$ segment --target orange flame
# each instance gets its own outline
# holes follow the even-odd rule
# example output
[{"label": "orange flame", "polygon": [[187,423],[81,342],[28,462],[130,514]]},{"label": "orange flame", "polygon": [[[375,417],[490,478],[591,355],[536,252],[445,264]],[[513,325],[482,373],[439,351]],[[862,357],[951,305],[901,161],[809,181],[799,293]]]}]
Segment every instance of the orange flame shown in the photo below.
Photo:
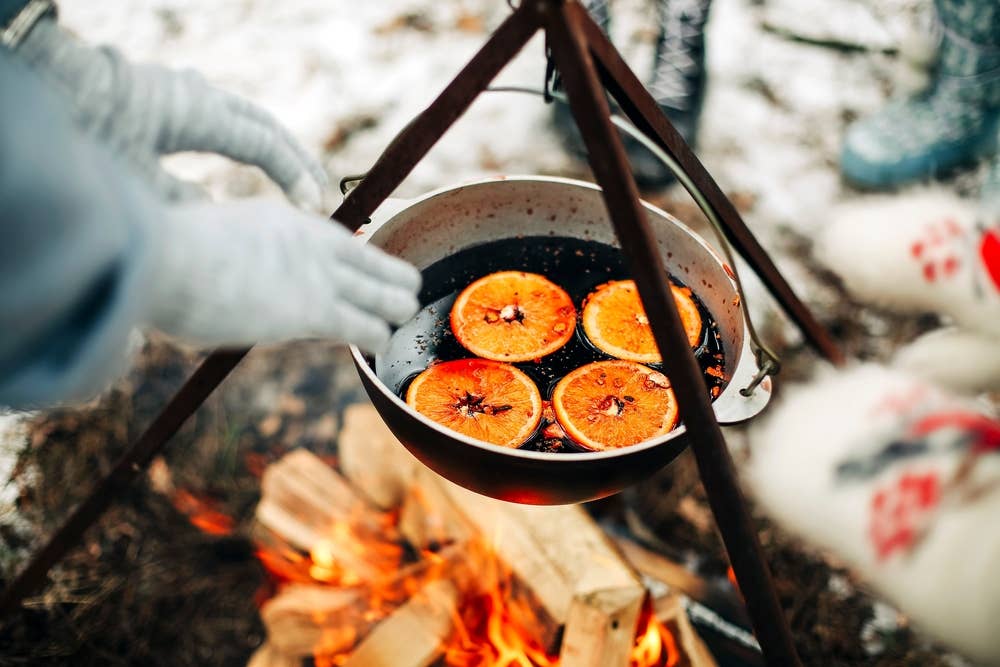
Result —
[{"label": "orange flame", "polygon": [[229,535],[233,532],[235,525],[233,518],[218,511],[214,507],[215,503],[209,500],[200,498],[185,490],[181,489],[173,493],[171,499],[173,505],[180,512],[186,515],[191,523],[205,533],[217,536]]},{"label": "orange flame", "polygon": [[639,625],[634,646],[630,658],[630,667],[673,667],[679,663],[679,655],[673,635],[656,616],[653,611],[651,602],[647,599],[640,616]]},{"label": "orange flame", "polygon": [[533,628],[540,627],[540,620],[529,600],[512,596],[513,579],[510,570],[501,564],[494,550],[480,541],[476,541],[469,550],[471,562],[476,564],[475,588],[466,595],[455,619],[455,631],[444,649],[444,663],[449,667],[556,667],[559,663],[558,657],[548,654]]}]

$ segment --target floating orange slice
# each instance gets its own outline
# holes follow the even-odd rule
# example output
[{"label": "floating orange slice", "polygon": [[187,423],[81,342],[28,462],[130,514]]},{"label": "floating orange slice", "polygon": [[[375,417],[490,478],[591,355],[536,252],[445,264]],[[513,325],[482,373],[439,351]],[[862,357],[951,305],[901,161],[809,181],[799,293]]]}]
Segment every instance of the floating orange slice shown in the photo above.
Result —
[{"label": "floating orange slice", "polygon": [[506,447],[516,448],[525,442],[539,425],[542,413],[542,401],[539,391],[532,380],[523,372],[508,364],[479,359],[461,359],[432,365],[413,380],[407,392],[406,401],[414,409],[436,422],[469,437]]},{"label": "floating orange slice", "polygon": [[552,402],[556,418],[567,434],[580,445],[593,450],[604,450],[629,446],[668,433],[676,423],[678,414],[676,400],[665,375],[635,362],[620,360],[594,362],[578,368],[560,380],[553,393]]},{"label": "floating orange slice", "polygon": [[[640,300],[636,285],[633,280],[610,281],[601,285],[586,298],[582,320],[584,331],[592,343],[601,350],[616,358],[643,363],[660,363],[662,359],[655,343],[650,325]],[[670,285],[690,345],[696,348],[701,339],[702,318],[689,289]]]},{"label": "floating orange slice", "polygon": [[505,271],[488,275],[472,283],[459,294],[451,311],[451,328],[458,341],[473,354],[491,360],[513,362],[528,361],[548,355],[565,345],[572,337],[576,322],[576,311],[570,297],[564,290],[541,275],[517,271]]}]

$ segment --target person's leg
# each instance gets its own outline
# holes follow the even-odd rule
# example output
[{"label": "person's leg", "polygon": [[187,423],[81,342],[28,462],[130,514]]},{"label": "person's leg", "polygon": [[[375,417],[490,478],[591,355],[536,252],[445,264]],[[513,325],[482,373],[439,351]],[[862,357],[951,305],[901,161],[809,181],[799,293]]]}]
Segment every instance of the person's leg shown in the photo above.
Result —
[{"label": "person's leg", "polygon": [[941,41],[935,76],[929,88],[915,97],[894,102],[882,111],[851,126],[845,138],[840,167],[846,179],[864,188],[885,188],[932,177],[995,152],[997,129],[1000,118],[1000,4],[994,0],[936,0]]},{"label": "person's leg", "polygon": [[[694,142],[704,93],[705,81],[705,54],[704,31],[711,0],[656,0],[658,35],[655,48],[653,69],[647,88],[664,112],[689,144]],[[623,139],[637,183],[643,187],[662,187],[674,180],[667,168],[644,147],[626,134]],[[555,123],[573,152],[585,153],[567,105],[557,104],[554,111]],[[608,0],[588,0],[584,4],[597,23],[608,34],[611,22]]]},{"label": "person's leg", "polygon": [[[994,156],[982,185],[980,194],[981,202],[981,207],[985,215],[992,219],[986,220],[987,224],[1000,226],[1000,154]],[[995,140],[1000,145],[1000,130]]]},{"label": "person's leg", "polygon": [[[705,71],[705,43],[704,32],[712,0],[656,0],[658,36],[655,48],[653,70],[646,88],[687,143],[691,145],[695,142],[706,82]],[[661,187],[670,183],[674,178],[664,165],[639,143],[627,136],[626,147],[638,184],[648,187]]]}]

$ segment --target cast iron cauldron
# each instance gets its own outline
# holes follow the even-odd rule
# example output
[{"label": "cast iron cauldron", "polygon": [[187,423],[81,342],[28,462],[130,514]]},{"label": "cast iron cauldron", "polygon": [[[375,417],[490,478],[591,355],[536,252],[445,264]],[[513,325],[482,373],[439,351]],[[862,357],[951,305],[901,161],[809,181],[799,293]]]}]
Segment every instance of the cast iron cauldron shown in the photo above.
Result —
[{"label": "cast iron cauldron", "polygon": [[[350,348],[367,393],[390,430],[420,461],[441,475],[473,491],[507,501],[531,504],[569,504],[606,497],[650,476],[674,459],[689,444],[683,425],[665,436],[622,449],[590,453],[546,453],[505,448],[475,440],[446,429],[411,409],[376,371],[376,363],[355,347]],[[413,200],[388,200],[359,232],[361,238],[423,269],[463,249],[497,240],[530,236],[572,237],[618,247],[599,187],[585,182],[553,177],[522,176],[495,178],[441,189]],[[770,399],[771,381],[767,377],[746,397],[739,390],[748,386],[758,370],[751,347],[737,289],[721,258],[705,241],[668,213],[644,202],[667,272],[693,288],[717,322],[726,361],[727,384],[712,406],[721,425],[744,421],[758,414]]]}]

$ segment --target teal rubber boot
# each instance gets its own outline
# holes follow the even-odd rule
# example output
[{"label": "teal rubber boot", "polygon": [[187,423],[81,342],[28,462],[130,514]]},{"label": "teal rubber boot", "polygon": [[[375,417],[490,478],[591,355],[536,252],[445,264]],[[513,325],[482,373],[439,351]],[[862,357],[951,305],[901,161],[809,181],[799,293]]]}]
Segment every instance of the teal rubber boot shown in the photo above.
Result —
[{"label": "teal rubber boot", "polygon": [[[990,224],[1000,224],[1000,155],[996,155],[993,159],[981,188],[980,194],[982,209],[991,217]],[[1000,142],[1000,136],[996,139]]]},{"label": "teal rubber boot", "polygon": [[884,189],[934,177],[997,152],[997,130],[1000,123],[1000,4],[993,0],[937,0],[936,5],[939,36],[938,57],[933,80],[928,89],[914,97],[894,102],[880,112],[851,126],[845,138],[841,158],[841,171],[848,181],[865,188]]}]

